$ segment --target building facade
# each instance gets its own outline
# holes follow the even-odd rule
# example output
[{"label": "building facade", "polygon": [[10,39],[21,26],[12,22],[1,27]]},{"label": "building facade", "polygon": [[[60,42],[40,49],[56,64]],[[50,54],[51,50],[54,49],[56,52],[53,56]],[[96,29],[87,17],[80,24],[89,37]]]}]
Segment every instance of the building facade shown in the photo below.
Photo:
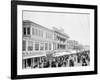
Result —
[{"label": "building facade", "polygon": [[[23,43],[22,50],[22,57],[23,61],[22,62],[23,68],[31,67],[46,59],[47,60],[48,58],[49,60],[52,59],[53,55],[54,54],[58,52],[63,52],[67,50],[67,48],[66,43],[68,38],[69,38],[64,32],[59,30],[59,29],[56,28],[52,29],[52,30],[42,26],[38,24],[28,20],[24,20],[23,23],[23,38],[22,45]],[[44,57],[45,59],[43,59]]]},{"label": "building facade", "polygon": [[63,32],[64,31],[58,29],[54,27],[53,29],[54,33],[53,47],[55,49],[52,49],[56,52],[65,52],[67,50],[67,46],[66,46],[68,38],[69,38],[69,36]]}]

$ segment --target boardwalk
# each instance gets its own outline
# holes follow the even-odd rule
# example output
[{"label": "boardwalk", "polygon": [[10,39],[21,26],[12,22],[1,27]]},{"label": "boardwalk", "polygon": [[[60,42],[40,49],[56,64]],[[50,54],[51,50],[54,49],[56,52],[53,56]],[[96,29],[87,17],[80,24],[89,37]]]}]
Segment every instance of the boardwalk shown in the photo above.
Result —
[{"label": "boardwalk", "polygon": [[83,52],[72,54],[64,55],[51,58],[53,59],[49,59],[46,57],[40,57],[36,58],[32,64],[31,65],[30,61],[27,61],[27,66],[24,67],[24,69],[25,69],[29,68],[27,69],[32,68],[30,69],[39,68],[49,68],[64,67],[72,67],[85,66],[89,66],[90,64],[90,58],[89,51],[85,51]]}]

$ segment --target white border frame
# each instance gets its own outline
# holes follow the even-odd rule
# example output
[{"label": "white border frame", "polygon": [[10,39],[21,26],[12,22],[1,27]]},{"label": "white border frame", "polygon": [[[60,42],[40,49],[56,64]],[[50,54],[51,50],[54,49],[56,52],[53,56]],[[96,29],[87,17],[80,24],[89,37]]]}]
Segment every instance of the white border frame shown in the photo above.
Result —
[{"label": "white border frame", "polygon": [[[94,10],[92,9],[87,9],[71,8],[63,8],[55,7],[35,6],[31,6],[17,5],[17,19],[18,17],[17,22],[17,45],[18,43],[17,50],[17,75],[21,75],[34,74],[39,74],[54,73],[58,73],[67,72],[65,73],[69,72],[73,72],[88,71],[94,71]],[[52,11],[56,12],[54,11],[61,12],[70,12],[85,13],[89,13],[90,15],[90,66],[88,66],[82,67],[84,66],[78,67],[69,67],[65,68],[67,67],[57,68],[51,68],[35,69],[22,69],[22,10],[30,10],[45,11]]]}]

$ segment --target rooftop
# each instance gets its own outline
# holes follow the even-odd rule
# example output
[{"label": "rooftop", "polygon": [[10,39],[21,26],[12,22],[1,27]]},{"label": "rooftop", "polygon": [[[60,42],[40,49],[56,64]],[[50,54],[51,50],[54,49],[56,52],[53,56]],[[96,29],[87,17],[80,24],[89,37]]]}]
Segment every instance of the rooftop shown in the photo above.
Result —
[{"label": "rooftop", "polygon": [[45,27],[41,25],[36,23],[29,20],[23,20],[23,23],[27,23],[31,24],[35,25],[33,24],[38,25],[38,27],[48,30],[52,32],[55,32],[62,35],[67,37],[68,38],[69,38],[68,34],[64,33],[64,30],[63,29],[59,29],[55,27],[54,26],[52,30]]}]

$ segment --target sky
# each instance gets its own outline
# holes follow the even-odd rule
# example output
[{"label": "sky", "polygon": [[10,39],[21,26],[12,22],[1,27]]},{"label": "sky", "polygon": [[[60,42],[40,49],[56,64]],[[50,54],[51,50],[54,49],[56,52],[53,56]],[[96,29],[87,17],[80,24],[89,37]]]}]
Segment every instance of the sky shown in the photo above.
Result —
[{"label": "sky", "polygon": [[79,42],[81,44],[85,45],[89,45],[90,43],[90,24],[89,26],[90,19],[90,15],[88,14],[84,14],[80,13],[82,14],[76,13],[67,13],[51,12],[47,12],[31,11],[23,11],[23,20],[30,20],[47,28],[52,29],[52,27],[57,27],[55,28],[62,29],[60,28],[64,29],[64,31],[70,38],[68,39],[73,40],[75,40]]}]

